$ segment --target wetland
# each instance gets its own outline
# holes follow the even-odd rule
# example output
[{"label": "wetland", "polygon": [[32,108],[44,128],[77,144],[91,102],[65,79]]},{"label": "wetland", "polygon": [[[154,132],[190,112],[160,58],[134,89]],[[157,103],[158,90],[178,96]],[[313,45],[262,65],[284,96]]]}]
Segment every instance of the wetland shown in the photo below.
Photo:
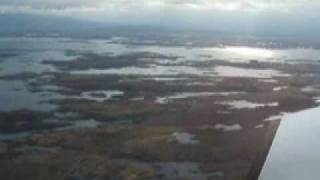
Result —
[{"label": "wetland", "polygon": [[95,180],[148,179],[153,180],[172,179],[246,180],[259,156],[268,146],[268,134],[281,119],[283,114],[288,114],[318,106],[320,93],[320,50],[314,49],[285,48],[280,49],[234,46],[212,47],[173,45],[119,44],[110,40],[78,40],[66,38],[19,38],[0,38],[0,52],[9,51],[0,55],[0,179],[15,180]]}]

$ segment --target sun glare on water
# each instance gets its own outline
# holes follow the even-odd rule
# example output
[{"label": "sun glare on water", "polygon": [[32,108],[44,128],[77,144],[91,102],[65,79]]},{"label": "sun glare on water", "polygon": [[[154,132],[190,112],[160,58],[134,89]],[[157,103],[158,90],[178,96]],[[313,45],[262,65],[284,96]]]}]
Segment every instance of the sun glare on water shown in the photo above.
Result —
[{"label": "sun glare on water", "polygon": [[242,47],[226,47],[226,50],[231,53],[242,56],[253,57],[270,58],[272,58],[274,56],[274,52],[271,50],[260,48]]}]

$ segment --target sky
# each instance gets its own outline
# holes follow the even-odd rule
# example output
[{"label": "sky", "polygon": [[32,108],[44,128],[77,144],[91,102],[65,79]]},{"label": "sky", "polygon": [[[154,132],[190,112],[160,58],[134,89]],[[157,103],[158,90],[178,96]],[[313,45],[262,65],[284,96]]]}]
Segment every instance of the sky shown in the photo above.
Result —
[{"label": "sky", "polygon": [[307,33],[310,28],[317,29],[320,25],[318,18],[320,15],[320,0],[0,0],[0,14],[12,14],[17,13],[37,15],[62,16],[101,22],[114,22],[126,24],[159,24],[171,26],[182,26],[209,28],[216,28],[224,30],[244,29],[246,31],[257,29],[265,29],[270,31],[274,31],[278,29],[282,29],[301,31]]}]

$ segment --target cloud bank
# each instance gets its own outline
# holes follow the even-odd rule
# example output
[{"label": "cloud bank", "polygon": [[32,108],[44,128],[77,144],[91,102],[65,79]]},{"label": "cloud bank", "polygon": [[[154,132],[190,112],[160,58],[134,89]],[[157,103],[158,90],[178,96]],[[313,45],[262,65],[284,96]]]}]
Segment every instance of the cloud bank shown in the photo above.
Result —
[{"label": "cloud bank", "polygon": [[142,10],[147,11],[162,8],[176,10],[202,10],[200,11],[209,10],[234,11],[238,10],[243,11],[272,11],[287,12],[301,10],[314,10],[320,9],[320,2],[316,0],[245,0],[0,0],[0,7],[3,9],[9,9],[13,12],[15,8],[20,11],[23,8],[37,10],[45,9],[48,10],[57,10],[64,11],[69,9],[73,10],[78,9],[79,11],[89,9],[103,10],[107,11],[116,8],[119,12],[126,11]]},{"label": "cloud bank", "polygon": [[250,30],[255,29],[256,26],[267,26],[271,29],[288,28],[303,26],[307,29],[318,22],[317,17],[320,17],[320,0],[222,0],[0,0],[0,13],[18,13],[42,15],[54,15],[85,19],[96,21],[107,22],[150,24],[182,25],[212,27],[219,27],[219,29],[229,29],[242,28]]}]

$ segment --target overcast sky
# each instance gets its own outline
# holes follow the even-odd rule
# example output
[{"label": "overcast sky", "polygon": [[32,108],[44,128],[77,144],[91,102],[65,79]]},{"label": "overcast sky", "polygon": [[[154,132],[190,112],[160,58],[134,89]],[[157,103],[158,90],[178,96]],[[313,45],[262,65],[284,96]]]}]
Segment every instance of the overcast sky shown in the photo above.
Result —
[{"label": "overcast sky", "polygon": [[76,18],[87,19],[96,21],[107,22],[156,24],[177,25],[189,25],[203,27],[218,27],[222,29],[244,28],[253,29],[257,26],[265,26],[272,29],[288,27],[289,28],[306,29],[319,26],[320,8],[320,0],[0,0],[0,13],[22,13],[42,15],[49,15],[70,16]]}]

